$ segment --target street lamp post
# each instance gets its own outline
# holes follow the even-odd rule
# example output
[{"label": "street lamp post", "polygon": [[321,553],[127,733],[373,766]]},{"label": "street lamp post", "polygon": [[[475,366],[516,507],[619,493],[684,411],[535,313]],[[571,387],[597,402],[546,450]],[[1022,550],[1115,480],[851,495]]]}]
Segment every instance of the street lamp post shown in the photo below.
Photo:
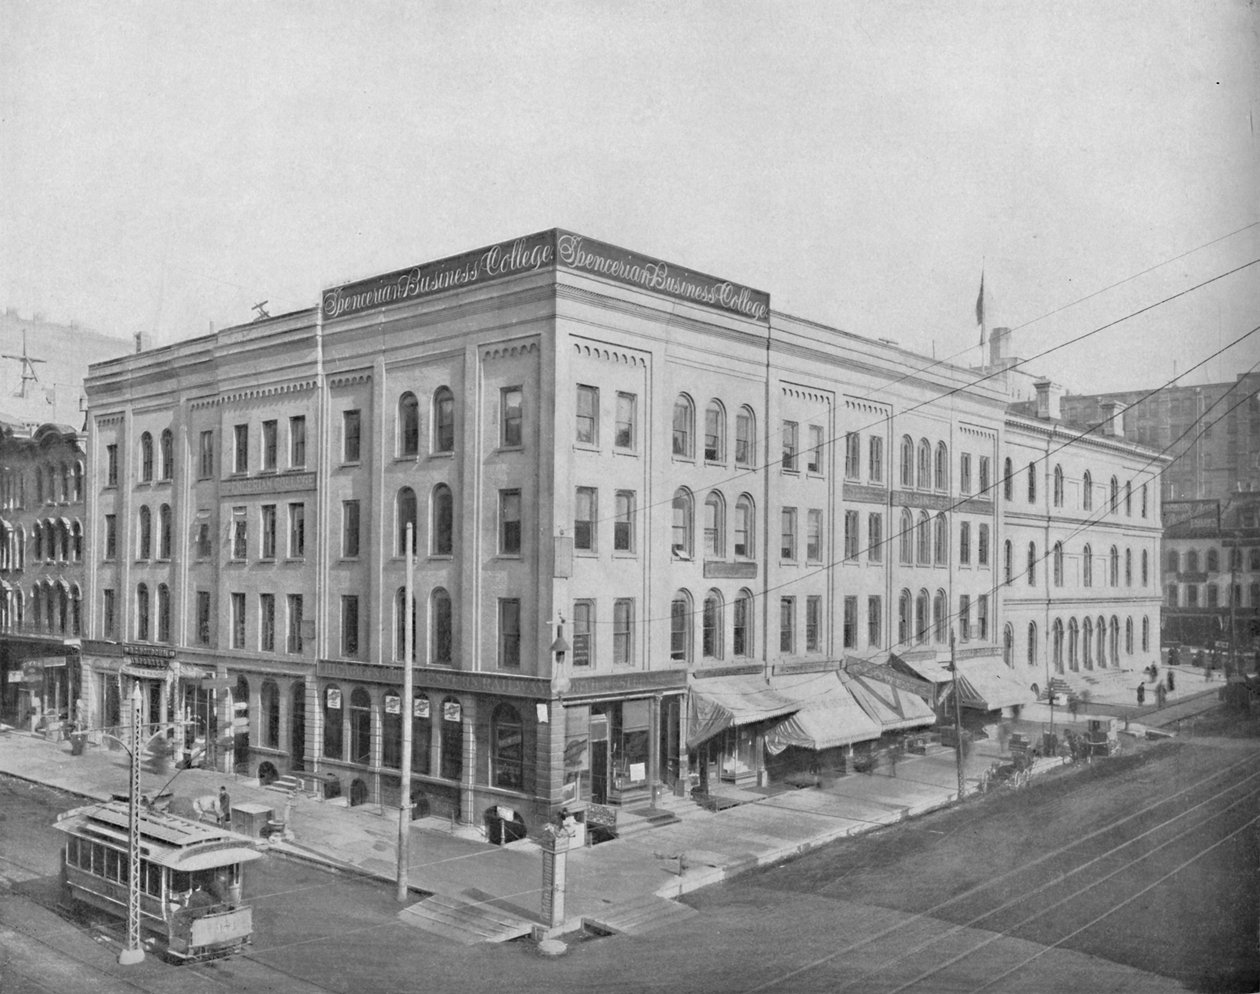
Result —
[{"label": "street lamp post", "polygon": [[128,907],[126,945],[120,953],[118,962],[122,965],[131,965],[143,961],[145,955],[140,943],[139,806],[140,798],[140,764],[141,732],[140,728],[141,698],[139,683],[135,682],[132,691],[132,720],[129,776],[128,891]]}]

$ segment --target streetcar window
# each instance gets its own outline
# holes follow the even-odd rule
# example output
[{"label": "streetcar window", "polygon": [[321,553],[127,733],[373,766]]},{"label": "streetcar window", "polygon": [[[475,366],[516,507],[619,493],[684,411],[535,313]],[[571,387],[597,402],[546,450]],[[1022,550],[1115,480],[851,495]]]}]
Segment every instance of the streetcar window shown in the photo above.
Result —
[{"label": "streetcar window", "polygon": [[93,851],[94,845],[85,840],[79,840],[78,866],[85,870],[90,872],[92,868]]},{"label": "streetcar window", "polygon": [[127,882],[130,880],[130,858],[128,853],[120,853],[118,859],[118,881]]},{"label": "streetcar window", "polygon": [[120,879],[119,872],[119,853],[112,849],[107,849],[105,855],[104,876],[108,879],[116,881]]},{"label": "streetcar window", "polygon": [[187,894],[192,888],[190,874],[186,871],[180,871],[172,870],[170,878],[170,889],[172,894],[177,895]]},{"label": "streetcar window", "polygon": [[152,896],[159,897],[161,893],[161,866],[150,863],[142,863],[143,871],[143,884],[145,892]]},{"label": "streetcar window", "polygon": [[71,866],[77,866],[78,854],[78,838],[72,836],[67,839],[65,858],[66,865]]},{"label": "streetcar window", "polygon": [[105,848],[98,843],[93,843],[92,848],[91,872],[95,875],[100,876],[105,876]]}]

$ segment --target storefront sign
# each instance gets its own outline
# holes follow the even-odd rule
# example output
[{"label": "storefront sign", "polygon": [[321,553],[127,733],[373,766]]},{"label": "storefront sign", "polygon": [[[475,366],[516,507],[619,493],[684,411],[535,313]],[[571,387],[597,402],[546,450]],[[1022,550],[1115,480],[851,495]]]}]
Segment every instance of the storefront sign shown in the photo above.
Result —
[{"label": "storefront sign", "polygon": [[386,694],[384,698],[385,710],[385,714],[401,715],[401,699],[399,695],[395,694]]},{"label": "storefront sign", "polygon": [[430,718],[430,702],[428,698],[423,696],[413,699],[413,718],[425,719],[426,720]]},{"label": "storefront sign", "polygon": [[460,702],[452,701],[444,701],[442,705],[443,720],[453,722],[460,722],[462,717]]}]

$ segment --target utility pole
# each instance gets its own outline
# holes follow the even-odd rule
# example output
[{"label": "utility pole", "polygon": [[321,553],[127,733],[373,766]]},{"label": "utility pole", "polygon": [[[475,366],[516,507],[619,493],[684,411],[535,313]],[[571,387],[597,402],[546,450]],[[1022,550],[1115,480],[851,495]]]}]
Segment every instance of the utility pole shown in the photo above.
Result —
[{"label": "utility pole", "polygon": [[1236,650],[1237,642],[1236,629],[1237,575],[1238,562],[1236,555],[1241,555],[1241,547],[1230,548],[1231,578],[1229,592],[1230,626],[1230,651],[1228,671],[1225,676],[1227,681],[1238,672]]},{"label": "utility pole", "polygon": [[143,961],[145,955],[140,943],[140,866],[139,839],[140,766],[141,732],[140,726],[141,704],[141,694],[138,680],[132,684],[132,719],[129,782],[129,823],[128,907],[126,945],[120,953],[118,962],[122,965],[131,965]]},{"label": "utility pole", "polygon": [[954,702],[956,751],[957,785],[957,796],[959,800],[963,799],[965,792],[965,785],[963,751],[963,733],[961,719],[961,707],[958,684],[958,676],[956,658],[956,632],[951,625],[950,638],[950,668],[952,676],[952,690]]},{"label": "utility pole", "polygon": [[410,829],[412,806],[410,798],[411,793],[413,720],[413,632],[414,616],[413,593],[414,549],[414,523],[406,524],[405,539],[406,561],[404,592],[404,619],[402,699],[400,703],[402,732],[398,837],[397,900],[401,902],[407,900]]}]

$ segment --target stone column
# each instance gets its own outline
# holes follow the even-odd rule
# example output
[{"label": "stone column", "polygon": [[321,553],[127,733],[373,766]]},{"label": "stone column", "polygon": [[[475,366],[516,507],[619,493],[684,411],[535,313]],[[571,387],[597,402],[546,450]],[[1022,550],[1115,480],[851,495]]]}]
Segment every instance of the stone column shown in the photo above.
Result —
[{"label": "stone column", "polygon": [[287,755],[292,756],[292,732],[290,719],[291,701],[293,685],[293,680],[276,680],[278,698],[279,726],[279,733],[277,747]]},{"label": "stone column", "polygon": [[570,839],[567,834],[557,834],[543,840],[541,847],[543,856],[542,871],[541,919],[550,928],[557,928],[565,922],[565,906],[567,855]]},{"label": "stone column", "polygon": [[464,822],[470,824],[476,824],[475,798],[474,793],[476,781],[476,766],[478,758],[476,736],[478,711],[477,706],[479,700],[475,697],[461,699],[462,716],[463,764],[461,782],[461,817]]},{"label": "stone column", "polygon": [[654,695],[649,702],[649,725],[648,782],[651,806],[655,808],[658,797],[660,784],[659,768],[660,764],[660,725],[661,695]]}]

